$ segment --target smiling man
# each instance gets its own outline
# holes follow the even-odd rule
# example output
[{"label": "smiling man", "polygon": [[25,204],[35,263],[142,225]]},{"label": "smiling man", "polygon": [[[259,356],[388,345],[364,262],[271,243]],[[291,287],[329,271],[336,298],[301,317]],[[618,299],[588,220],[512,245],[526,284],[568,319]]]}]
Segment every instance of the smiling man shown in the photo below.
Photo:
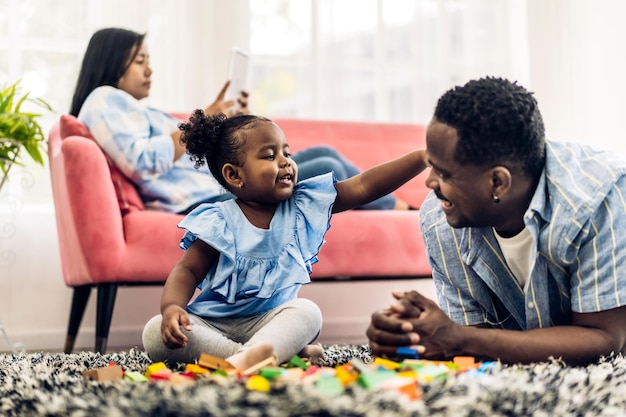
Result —
[{"label": "smiling man", "polygon": [[439,305],[416,292],[393,293],[398,301],[385,310],[375,312],[367,332],[373,354],[394,357],[399,346],[409,346],[420,350],[422,358],[449,358],[456,355],[469,355],[511,363],[526,363],[559,357],[571,364],[587,363],[603,355],[626,352],[626,167],[626,161],[612,153],[573,143],[552,141],[546,138],[542,118],[533,94],[517,84],[501,78],[486,77],[451,89],[440,98],[427,131],[427,147],[431,169],[426,183],[432,190],[420,210],[422,230],[438,294]]}]

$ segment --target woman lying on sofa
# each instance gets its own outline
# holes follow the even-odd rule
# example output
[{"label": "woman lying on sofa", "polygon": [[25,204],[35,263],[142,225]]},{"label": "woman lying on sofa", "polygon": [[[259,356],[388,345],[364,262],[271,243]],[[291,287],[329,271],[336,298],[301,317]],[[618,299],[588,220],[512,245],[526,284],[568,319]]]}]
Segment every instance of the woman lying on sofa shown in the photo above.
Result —
[{"label": "woman lying on sofa", "polygon": [[[122,172],[134,182],[147,208],[177,213],[186,213],[201,203],[222,201],[233,197],[213,177],[206,168],[196,168],[189,157],[184,157],[186,150],[180,142],[179,120],[166,112],[146,106],[141,100],[148,97],[151,84],[151,73],[148,51],[144,41],[145,35],[121,28],[105,28],[93,34],[84,56],[73,98],[70,113],[84,123],[100,146]],[[293,160],[299,165],[299,176],[301,180],[333,171],[339,181],[357,175],[361,171],[333,148],[326,146],[317,146],[294,153]],[[230,115],[240,112],[248,113],[248,94],[241,91],[237,101],[223,98],[231,82],[227,81],[214,102],[204,109],[206,114],[224,113]],[[392,195],[387,195],[358,208],[372,210],[409,209],[408,204]]]}]

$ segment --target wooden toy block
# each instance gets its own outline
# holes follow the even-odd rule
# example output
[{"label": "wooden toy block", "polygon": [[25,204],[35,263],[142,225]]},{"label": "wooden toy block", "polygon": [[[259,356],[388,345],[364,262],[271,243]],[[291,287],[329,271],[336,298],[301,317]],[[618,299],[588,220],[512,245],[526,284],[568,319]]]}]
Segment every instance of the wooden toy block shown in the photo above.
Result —
[{"label": "wooden toy block", "polygon": [[168,369],[164,362],[158,362],[152,364],[148,366],[144,375],[146,378],[150,379],[152,375],[161,372],[171,371]]},{"label": "wooden toy block", "polygon": [[259,374],[260,375],[271,381],[276,379],[284,375],[286,371],[286,369],[280,367],[274,366],[267,366],[260,369]]},{"label": "wooden toy block", "polygon": [[357,372],[361,374],[365,373],[372,372],[372,371],[364,362],[357,358],[354,358],[349,361],[349,363]]},{"label": "wooden toy block", "polygon": [[152,372],[148,378],[151,381],[169,381],[175,373],[168,369],[163,369],[153,373]]},{"label": "wooden toy block", "polygon": [[416,380],[412,378],[400,377],[395,377],[384,381],[381,383],[380,388],[386,390],[394,390],[399,392],[405,395],[411,400],[415,400],[419,399],[421,393],[420,392],[419,386]]},{"label": "wooden toy block", "polygon": [[449,374],[448,368],[444,365],[427,365],[415,370],[417,374],[419,380],[426,383],[430,383],[432,380],[440,378],[447,378]]},{"label": "wooden toy block", "polygon": [[344,392],[344,386],[340,380],[334,377],[324,376],[318,379],[315,383],[316,388],[322,392],[336,395],[340,394]]},{"label": "wooden toy block", "polygon": [[206,373],[211,372],[206,368],[196,364],[187,364],[185,369],[185,373],[189,373],[195,378],[197,378],[202,375]]},{"label": "wooden toy block", "polygon": [[360,385],[370,390],[374,390],[379,388],[383,382],[396,376],[396,372],[382,369],[384,370],[380,370],[360,373],[358,380]]},{"label": "wooden toy block", "polygon": [[169,379],[169,382],[174,383],[190,383],[194,381],[194,380],[193,376],[189,375],[183,374],[172,373]]},{"label": "wooden toy block", "polygon": [[198,365],[205,368],[213,370],[234,368],[234,366],[227,361],[221,358],[217,357],[204,353],[202,353],[198,361]]},{"label": "wooden toy block", "polygon": [[470,356],[457,356],[453,358],[453,363],[457,365],[458,367],[459,372],[466,372],[467,370],[476,368],[476,365],[475,358]]},{"label": "wooden toy block", "polygon": [[303,369],[306,371],[309,367],[309,366],[303,359],[296,355],[292,357],[288,363],[289,366],[298,367]]},{"label": "wooden toy block", "polygon": [[125,380],[129,380],[135,382],[144,382],[149,380],[142,374],[142,373],[134,371],[126,371],[124,374],[124,378]]},{"label": "wooden toy block", "polygon": [[299,381],[303,377],[304,371],[302,368],[289,368],[285,369],[286,372],[282,375],[281,380],[282,381],[289,382],[287,381],[295,382]]},{"label": "wooden toy block", "polygon": [[404,347],[399,347],[397,350],[397,355],[399,360],[410,359],[419,359],[419,354],[417,350],[412,348]]},{"label": "wooden toy block", "polygon": [[252,374],[264,367],[269,366],[276,366],[278,365],[276,357],[273,355],[269,357],[252,366],[245,370],[241,373],[245,376]]},{"label": "wooden toy block", "polygon": [[395,370],[399,368],[400,368],[400,363],[390,360],[379,357],[374,358],[374,365],[378,365],[390,370]]},{"label": "wooden toy block", "polygon": [[117,381],[122,380],[124,373],[123,369],[118,365],[109,366],[90,370],[84,371],[82,375],[84,379],[102,382],[107,381]]},{"label": "wooden toy block", "polygon": [[341,366],[336,368],[336,377],[343,385],[345,387],[355,382],[358,378],[358,372],[350,370],[345,367]]},{"label": "wooden toy block", "polygon": [[270,391],[271,385],[267,379],[260,375],[251,375],[246,382],[246,387],[247,389],[266,393]]}]

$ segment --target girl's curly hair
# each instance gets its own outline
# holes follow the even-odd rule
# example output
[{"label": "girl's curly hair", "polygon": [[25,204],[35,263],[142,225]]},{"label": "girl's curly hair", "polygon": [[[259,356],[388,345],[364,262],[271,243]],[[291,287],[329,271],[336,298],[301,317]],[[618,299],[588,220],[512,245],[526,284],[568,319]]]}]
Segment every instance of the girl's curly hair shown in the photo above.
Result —
[{"label": "girl's curly hair", "polygon": [[196,168],[200,167],[206,162],[210,171],[222,186],[228,189],[228,185],[221,172],[223,164],[230,163],[241,167],[246,156],[240,153],[240,148],[246,139],[245,130],[253,128],[258,121],[271,121],[261,116],[242,114],[228,117],[224,114],[206,115],[202,109],[197,109],[192,113],[187,122],[180,123],[178,127],[182,132],[180,139],[181,144],[185,145],[188,153]]},{"label": "girl's curly hair", "polygon": [[544,125],[537,102],[532,93],[516,83],[502,78],[488,77],[470,81],[463,86],[458,86],[448,91],[439,99],[434,114],[437,120],[457,129],[458,141],[454,156],[456,161],[462,164],[469,164],[490,166],[505,165],[518,168],[531,177],[536,178],[541,174],[545,163]]}]

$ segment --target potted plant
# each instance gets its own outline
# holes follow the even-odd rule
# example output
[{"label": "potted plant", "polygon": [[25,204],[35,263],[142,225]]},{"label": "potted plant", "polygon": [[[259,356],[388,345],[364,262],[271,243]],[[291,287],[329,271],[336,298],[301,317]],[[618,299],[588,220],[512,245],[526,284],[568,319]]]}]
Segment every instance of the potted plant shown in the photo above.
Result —
[{"label": "potted plant", "polygon": [[37,164],[44,165],[43,155],[46,151],[45,144],[45,136],[38,120],[42,114],[22,111],[22,107],[25,102],[29,102],[48,111],[52,110],[49,104],[40,98],[30,98],[28,92],[20,96],[19,89],[19,81],[3,88],[0,92],[0,175],[1,179],[0,184],[0,190],[8,175],[8,171],[14,164],[23,165],[22,158],[24,154],[22,150]]}]

